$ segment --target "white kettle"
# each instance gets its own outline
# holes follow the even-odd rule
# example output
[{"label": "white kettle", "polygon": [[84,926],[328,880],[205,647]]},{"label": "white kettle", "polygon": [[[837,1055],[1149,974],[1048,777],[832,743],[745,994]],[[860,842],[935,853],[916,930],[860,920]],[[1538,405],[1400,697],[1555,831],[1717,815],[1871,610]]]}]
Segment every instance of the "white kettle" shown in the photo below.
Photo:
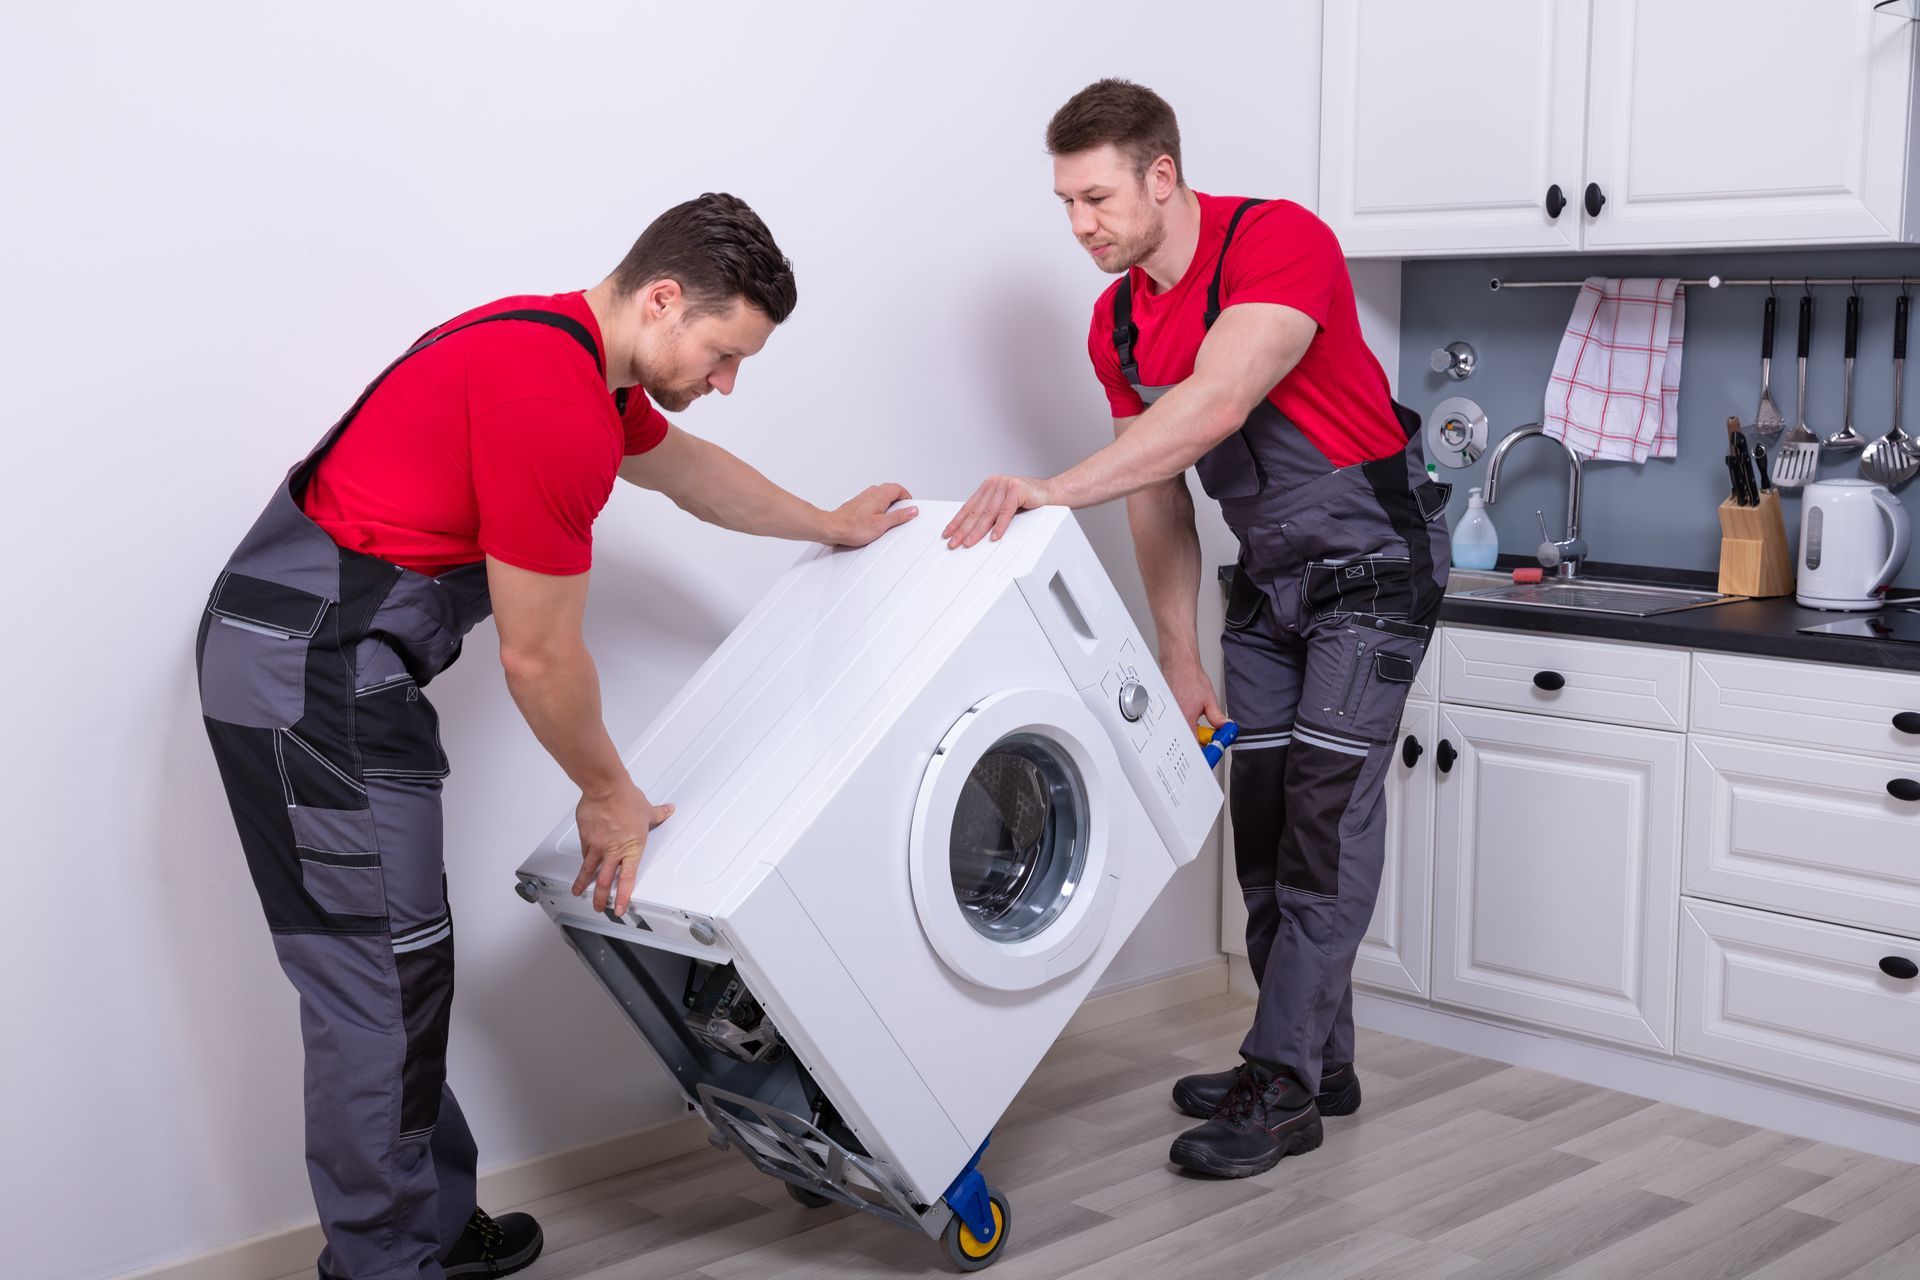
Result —
[{"label": "white kettle", "polygon": [[1803,606],[1827,610],[1870,610],[1883,604],[1881,593],[1900,571],[1908,551],[1910,534],[1908,517],[1901,502],[1885,486],[1862,479],[1824,480],[1804,486],[1795,598]]}]

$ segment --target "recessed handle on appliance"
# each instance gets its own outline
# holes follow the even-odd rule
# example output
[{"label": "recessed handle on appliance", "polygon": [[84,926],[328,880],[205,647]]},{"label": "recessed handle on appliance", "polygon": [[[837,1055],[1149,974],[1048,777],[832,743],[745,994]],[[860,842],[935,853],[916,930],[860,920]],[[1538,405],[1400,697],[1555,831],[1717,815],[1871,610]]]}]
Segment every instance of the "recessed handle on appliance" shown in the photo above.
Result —
[{"label": "recessed handle on appliance", "polygon": [[1097,638],[1064,573],[1056,572],[1049,581],[1049,594],[1057,604],[1061,613],[1085,650],[1090,653],[1097,642]]},{"label": "recessed handle on appliance", "polygon": [[1410,734],[1404,740],[1401,753],[1403,765],[1408,768],[1414,767],[1419,759],[1424,753],[1424,748],[1416,737]]},{"label": "recessed handle on appliance", "polygon": [[1548,189],[1545,200],[1545,207],[1551,219],[1557,219],[1565,207],[1567,202],[1561,187],[1557,184],[1553,184]]},{"label": "recessed handle on appliance", "polygon": [[1870,592],[1877,591],[1890,584],[1904,562],[1909,548],[1910,532],[1909,520],[1901,501],[1885,488],[1874,488],[1868,492],[1891,526],[1891,545],[1887,559],[1877,571],[1866,589]]},{"label": "recessed handle on appliance", "polygon": [[1566,684],[1565,677],[1556,671],[1545,670],[1536,673],[1531,679],[1536,688],[1548,692],[1556,692],[1564,688]]},{"label": "recessed handle on appliance", "polygon": [[1435,749],[1436,759],[1436,764],[1442,774],[1449,773],[1457,758],[1457,752],[1449,740],[1442,738]]},{"label": "recessed handle on appliance", "polygon": [[1886,788],[1889,794],[1895,798],[1905,802],[1920,802],[1920,780],[1905,778],[1895,778],[1887,783]]},{"label": "recessed handle on appliance", "polygon": [[1920,735],[1920,712],[1910,711],[1903,711],[1895,714],[1892,718],[1892,725],[1899,732],[1912,735]]},{"label": "recessed handle on appliance", "polygon": [[1894,955],[1882,958],[1879,962],[1879,969],[1888,976],[1901,980],[1912,980],[1920,975],[1920,965],[1916,965],[1915,960],[1902,956]]},{"label": "recessed handle on appliance", "polygon": [[1599,185],[1591,181],[1585,189],[1585,207],[1587,214],[1591,217],[1597,217],[1606,203],[1606,198]]}]

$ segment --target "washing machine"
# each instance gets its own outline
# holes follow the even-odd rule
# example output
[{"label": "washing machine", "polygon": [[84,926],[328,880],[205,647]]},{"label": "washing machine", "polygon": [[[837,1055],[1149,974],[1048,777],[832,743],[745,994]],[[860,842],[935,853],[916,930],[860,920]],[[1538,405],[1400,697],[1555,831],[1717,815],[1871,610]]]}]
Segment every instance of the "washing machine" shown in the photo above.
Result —
[{"label": "washing machine", "polygon": [[520,896],[540,905],[712,1126],[716,1144],[737,1148],[806,1204],[842,1203],[925,1230],[963,1270],[992,1262],[1007,1238],[1010,1208],[976,1168],[991,1130],[1173,873],[1197,855],[1223,803],[1210,763],[1076,520],[1061,507],[1022,513],[1001,540],[950,551],[940,533],[958,505],[922,502],[919,517],[862,549],[816,548],[802,555],[623,756],[641,788],[677,813],[651,834],[631,899],[600,913],[570,890],[580,864],[578,832],[569,816],[519,869]]}]

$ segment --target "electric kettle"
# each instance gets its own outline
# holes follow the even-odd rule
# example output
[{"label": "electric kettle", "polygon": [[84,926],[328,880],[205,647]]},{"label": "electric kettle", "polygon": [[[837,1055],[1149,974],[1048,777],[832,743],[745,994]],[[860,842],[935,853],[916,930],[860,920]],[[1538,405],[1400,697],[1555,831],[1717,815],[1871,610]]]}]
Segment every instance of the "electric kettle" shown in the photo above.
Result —
[{"label": "electric kettle", "polygon": [[1863,479],[1823,480],[1804,486],[1795,598],[1803,606],[1826,610],[1868,610],[1880,607],[1884,590],[1902,568],[1909,546],[1909,521],[1902,503],[1884,486]]}]

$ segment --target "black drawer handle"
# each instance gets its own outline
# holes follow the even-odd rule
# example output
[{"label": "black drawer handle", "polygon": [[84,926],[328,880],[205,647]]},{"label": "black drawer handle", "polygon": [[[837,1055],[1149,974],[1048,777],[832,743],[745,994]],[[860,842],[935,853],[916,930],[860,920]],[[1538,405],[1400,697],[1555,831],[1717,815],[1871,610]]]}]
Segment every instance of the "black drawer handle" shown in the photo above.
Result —
[{"label": "black drawer handle", "polygon": [[1895,778],[1887,783],[1887,790],[1894,798],[1908,802],[1920,801],[1920,781],[1907,778]]},{"label": "black drawer handle", "polygon": [[1413,768],[1425,750],[1416,737],[1408,734],[1403,743],[1401,756],[1404,767]]},{"label": "black drawer handle", "polygon": [[1551,219],[1557,219],[1566,206],[1567,201],[1561,187],[1557,184],[1553,184],[1549,188],[1545,198],[1545,207]]},{"label": "black drawer handle", "polygon": [[1911,980],[1920,975],[1920,967],[1911,959],[1901,956],[1889,956],[1880,960],[1879,967],[1883,973],[1891,977],[1902,980]]},{"label": "black drawer handle", "polygon": [[1436,747],[1436,763],[1441,773],[1449,773],[1457,758],[1457,753],[1451,742],[1443,738]]},{"label": "black drawer handle", "polygon": [[1606,203],[1606,197],[1597,183],[1590,182],[1585,191],[1585,208],[1589,216],[1597,217]]},{"label": "black drawer handle", "polygon": [[1533,684],[1539,689],[1549,692],[1556,692],[1564,688],[1567,680],[1560,673],[1548,670],[1536,673],[1532,678]]},{"label": "black drawer handle", "polygon": [[1920,712],[1904,711],[1895,714],[1892,719],[1892,725],[1897,731],[1912,735],[1920,735]]}]

